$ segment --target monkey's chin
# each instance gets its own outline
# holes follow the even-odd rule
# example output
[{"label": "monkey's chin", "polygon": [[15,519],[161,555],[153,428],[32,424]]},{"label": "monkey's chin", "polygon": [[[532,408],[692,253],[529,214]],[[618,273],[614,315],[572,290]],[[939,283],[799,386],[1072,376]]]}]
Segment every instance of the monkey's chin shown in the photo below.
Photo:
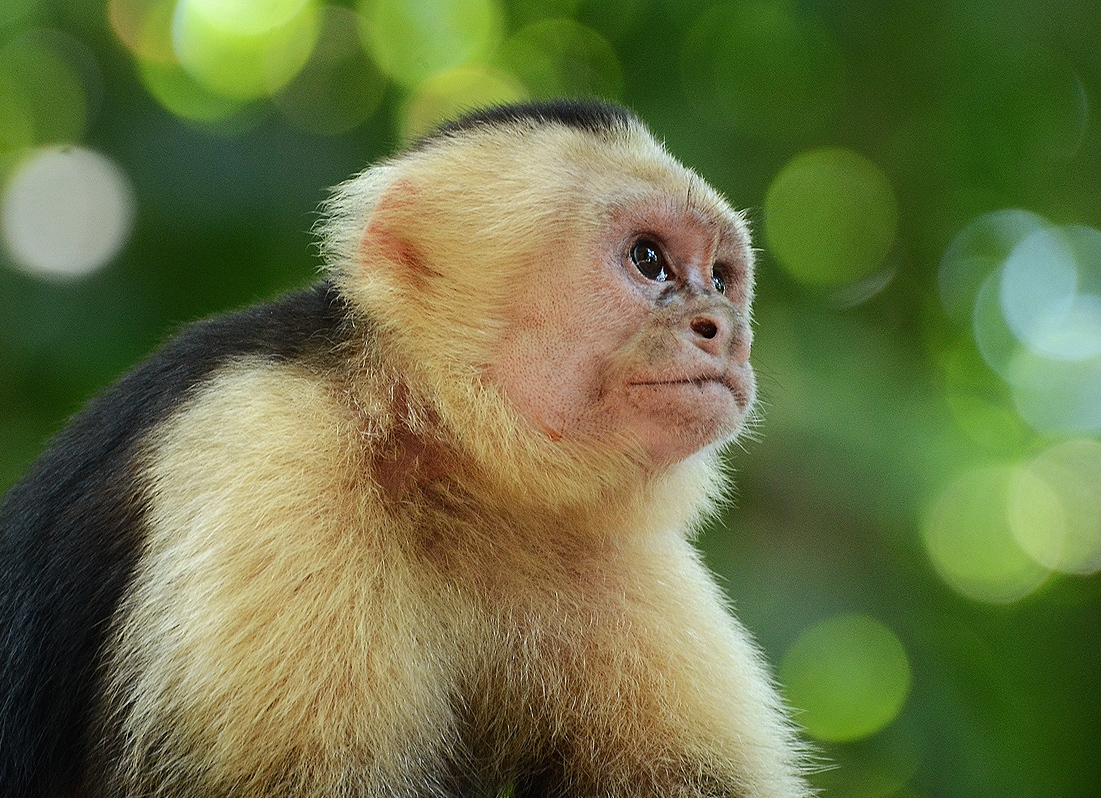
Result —
[{"label": "monkey's chin", "polygon": [[633,383],[630,392],[632,407],[639,416],[637,429],[653,464],[658,467],[669,466],[686,459],[707,446],[730,439],[738,433],[744,421],[750,400],[744,398],[738,385],[731,386],[717,379]]}]

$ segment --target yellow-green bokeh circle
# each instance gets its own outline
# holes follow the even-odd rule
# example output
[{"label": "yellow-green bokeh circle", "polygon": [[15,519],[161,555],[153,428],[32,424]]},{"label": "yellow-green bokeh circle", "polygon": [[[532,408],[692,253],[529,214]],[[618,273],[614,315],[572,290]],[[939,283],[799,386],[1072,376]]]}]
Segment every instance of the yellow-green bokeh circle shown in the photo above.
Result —
[{"label": "yellow-green bokeh circle", "polygon": [[496,0],[360,0],[359,9],[365,20],[364,40],[369,51],[384,72],[403,85],[413,87],[431,76],[489,56],[500,40],[503,25],[501,10]]},{"label": "yellow-green bokeh circle", "polygon": [[898,205],[891,183],[881,169],[862,155],[844,148],[824,148],[803,153],[789,162],[773,180],[765,199],[765,237],[771,252],[789,274],[801,283],[811,286],[836,286],[852,282],[866,276],[880,266],[892,247],[898,226]]},{"label": "yellow-green bokeh circle", "polygon": [[220,18],[210,18],[207,6],[197,4],[196,0],[183,0],[177,7],[173,22],[173,45],[180,65],[200,83],[212,92],[236,101],[249,101],[270,95],[288,83],[306,63],[316,43],[320,27],[320,13],[315,2],[300,3],[295,15],[284,21],[279,14],[280,25],[255,31],[244,25],[224,27]]},{"label": "yellow-green bokeh circle", "polygon": [[314,0],[182,0],[188,5],[191,12],[219,30],[244,36],[259,36],[285,27],[299,17]]},{"label": "yellow-green bokeh circle", "polygon": [[1011,528],[1015,538],[1025,552],[1043,566],[1062,572],[1085,575],[1101,571],[1101,441],[1083,438],[1061,442],[1042,452],[1026,465],[1013,489],[1009,505]]},{"label": "yellow-green bokeh circle", "polygon": [[911,684],[911,669],[906,653],[897,636],[881,622],[869,616],[858,614],[845,614],[820,623],[804,631],[784,656],[779,674],[789,703],[796,709],[798,722],[816,739],[827,742],[847,742],[866,738],[881,730],[895,719],[905,703]]},{"label": "yellow-green bokeh circle", "polygon": [[969,598],[988,603],[1009,603],[1020,599],[1035,590],[1047,577],[1048,569],[1036,562],[1023,551],[1015,538],[1010,517],[1011,494],[1020,486],[1020,469],[1008,466],[988,466],[964,472],[942,490],[925,511],[922,521],[922,536],[928,554],[936,570],[951,587]]}]

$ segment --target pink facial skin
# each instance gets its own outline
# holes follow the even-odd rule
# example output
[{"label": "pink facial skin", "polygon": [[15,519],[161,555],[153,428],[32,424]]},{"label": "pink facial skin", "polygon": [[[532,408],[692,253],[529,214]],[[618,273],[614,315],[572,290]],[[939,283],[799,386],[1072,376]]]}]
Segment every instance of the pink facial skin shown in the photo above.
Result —
[{"label": "pink facial skin", "polygon": [[[546,252],[545,261],[529,264],[520,300],[511,304],[505,335],[490,370],[493,378],[526,418],[553,439],[585,440],[602,446],[641,448],[653,469],[676,463],[706,446],[736,435],[755,397],[755,378],[748,360],[751,340],[747,308],[752,289],[747,242],[733,220],[689,206],[686,202],[659,195],[634,201],[612,212],[606,235],[588,249],[574,255],[565,243]],[[640,253],[659,256],[637,266],[634,256]],[[713,283],[718,276],[726,286]]]}]

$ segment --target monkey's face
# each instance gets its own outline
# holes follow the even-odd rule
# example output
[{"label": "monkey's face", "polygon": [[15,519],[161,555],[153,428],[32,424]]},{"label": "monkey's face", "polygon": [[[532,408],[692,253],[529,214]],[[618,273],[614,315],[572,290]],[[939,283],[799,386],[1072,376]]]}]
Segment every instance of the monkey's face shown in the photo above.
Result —
[{"label": "monkey's face", "polygon": [[707,199],[695,204],[683,185],[677,192],[648,189],[609,207],[601,232],[580,249],[575,239],[551,241],[527,263],[519,301],[512,305],[499,352],[492,366],[493,379],[532,424],[553,440],[565,438],[640,453],[655,468],[675,463],[710,445],[736,435],[755,397],[755,377],[748,361],[751,339],[748,315],[752,286],[752,258],[742,223],[723,205]]}]

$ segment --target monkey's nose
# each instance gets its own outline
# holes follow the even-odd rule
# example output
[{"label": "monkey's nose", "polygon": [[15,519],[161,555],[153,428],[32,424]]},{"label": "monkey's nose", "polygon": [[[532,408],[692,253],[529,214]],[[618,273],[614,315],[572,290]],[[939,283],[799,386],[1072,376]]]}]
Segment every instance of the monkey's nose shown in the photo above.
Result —
[{"label": "monkey's nose", "polygon": [[715,338],[718,334],[718,326],[712,319],[702,316],[697,316],[691,320],[690,327],[694,333],[704,339],[709,340]]},{"label": "monkey's nose", "polygon": [[723,356],[729,353],[732,336],[732,325],[729,320],[723,318],[716,313],[697,314],[689,321],[692,343],[709,354]]}]

